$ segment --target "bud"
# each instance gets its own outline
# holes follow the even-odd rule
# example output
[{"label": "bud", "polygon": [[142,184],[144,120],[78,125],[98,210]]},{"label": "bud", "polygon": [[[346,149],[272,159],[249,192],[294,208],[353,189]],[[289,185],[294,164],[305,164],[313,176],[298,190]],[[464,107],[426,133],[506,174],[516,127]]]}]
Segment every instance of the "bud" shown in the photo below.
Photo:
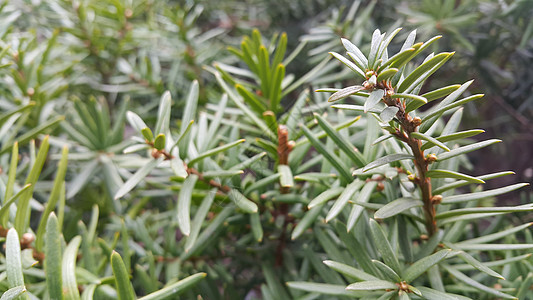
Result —
[{"label": "bud", "polygon": [[409,174],[407,178],[411,181],[415,181],[416,180],[416,176],[413,174]]},{"label": "bud", "polygon": [[32,97],[34,95],[35,91],[34,89],[30,87],[30,88],[27,89],[27,92],[26,92],[29,97]]},{"label": "bud", "polygon": [[430,163],[435,162],[437,160],[437,156],[433,153],[432,154],[428,154],[426,157],[426,161],[428,161]]},{"label": "bud", "polygon": [[412,124],[415,126],[417,126],[421,125],[422,121],[421,118],[417,117],[416,117],[412,120]]},{"label": "bud", "polygon": [[373,71],[369,71],[365,73],[365,75],[368,79],[369,78],[373,75],[374,75],[374,72]]},{"label": "bud", "polygon": [[442,195],[434,195],[431,199],[431,201],[433,205],[437,205],[441,203],[443,198]]},{"label": "bud", "polygon": [[384,190],[385,188],[384,183],[382,182],[378,182],[376,189],[376,190],[380,192]]}]

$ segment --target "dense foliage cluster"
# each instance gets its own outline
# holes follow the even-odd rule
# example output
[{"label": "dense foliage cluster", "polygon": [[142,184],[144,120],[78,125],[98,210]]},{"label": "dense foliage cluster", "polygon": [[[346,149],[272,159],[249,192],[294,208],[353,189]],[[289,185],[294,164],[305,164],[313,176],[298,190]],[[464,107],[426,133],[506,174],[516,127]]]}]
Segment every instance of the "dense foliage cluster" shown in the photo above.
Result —
[{"label": "dense foliage cluster", "polygon": [[[502,299],[527,299],[533,297],[533,237],[528,224],[533,209],[531,188],[512,177],[513,171],[491,171],[494,165],[474,151],[502,142],[462,120],[484,95],[505,110],[499,119],[487,123],[490,133],[507,137],[518,127],[526,137],[533,105],[530,61],[533,47],[533,5],[529,0],[501,1],[351,1],[343,7],[333,1],[225,1],[214,6],[214,1],[80,1],[49,0],[0,2],[0,238],[5,248],[0,255],[0,299]],[[531,168],[525,163],[518,177],[531,181]],[[529,161],[527,152],[512,162]],[[500,202],[510,193],[521,196]],[[510,125],[496,130],[499,121]],[[390,28],[386,34],[374,28]],[[459,52],[440,52],[445,47]]]}]

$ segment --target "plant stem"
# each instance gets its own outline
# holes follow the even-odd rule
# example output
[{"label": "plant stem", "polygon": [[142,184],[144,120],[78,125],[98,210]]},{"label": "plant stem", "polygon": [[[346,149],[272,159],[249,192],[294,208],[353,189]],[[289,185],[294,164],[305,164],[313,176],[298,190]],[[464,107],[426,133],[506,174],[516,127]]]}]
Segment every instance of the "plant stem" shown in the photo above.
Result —
[{"label": "plant stem", "polygon": [[429,236],[433,236],[438,230],[435,217],[436,213],[435,208],[436,203],[433,200],[431,184],[431,178],[426,176],[430,162],[424,155],[424,151],[421,149],[422,141],[411,136],[411,133],[418,131],[418,127],[420,124],[419,119],[413,119],[405,110],[405,103],[403,103],[398,99],[390,97],[394,94],[394,89],[389,85],[381,82],[380,87],[386,90],[384,101],[386,105],[398,107],[399,110],[396,115],[401,129],[398,129],[394,135],[400,140],[406,143],[412,151],[414,157],[415,157],[413,161],[416,169],[417,175],[413,182],[418,185],[420,190],[423,203],[423,210],[426,223],[425,226]]}]

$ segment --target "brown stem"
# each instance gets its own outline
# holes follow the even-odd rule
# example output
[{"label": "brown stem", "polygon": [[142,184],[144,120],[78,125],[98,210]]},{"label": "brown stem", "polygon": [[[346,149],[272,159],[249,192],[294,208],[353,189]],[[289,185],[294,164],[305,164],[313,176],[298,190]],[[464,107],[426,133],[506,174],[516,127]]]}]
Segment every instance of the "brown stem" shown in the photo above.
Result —
[{"label": "brown stem", "polygon": [[[278,130],[278,145],[277,152],[280,165],[288,165],[288,158],[289,154],[293,147],[293,143],[290,142],[288,136],[288,128],[284,125],[279,125]],[[276,261],[275,265],[279,267],[283,265],[283,250],[286,244],[286,237],[287,227],[289,223],[288,218],[288,212],[289,206],[285,203],[281,203],[278,208],[277,215],[281,215],[284,217],[284,221],[282,231],[280,236],[278,245],[276,249]],[[290,191],[288,187],[280,187],[280,194],[286,194]]]},{"label": "brown stem", "polygon": [[435,214],[436,216],[435,206],[437,202],[433,200],[431,184],[431,178],[426,176],[431,159],[426,158],[422,149],[421,150],[422,141],[411,136],[411,133],[418,131],[418,127],[420,124],[420,119],[418,118],[413,119],[405,110],[405,104],[398,99],[390,97],[394,94],[394,89],[389,85],[382,83],[380,87],[385,89],[386,93],[385,92],[384,102],[389,106],[396,106],[399,110],[396,115],[396,116],[399,121],[401,129],[394,134],[397,138],[406,143],[411,149],[414,157],[413,161],[416,169],[417,177],[414,178],[414,183],[418,185],[422,196],[424,216],[426,222],[425,226],[429,236],[433,236],[438,230],[436,223]]}]

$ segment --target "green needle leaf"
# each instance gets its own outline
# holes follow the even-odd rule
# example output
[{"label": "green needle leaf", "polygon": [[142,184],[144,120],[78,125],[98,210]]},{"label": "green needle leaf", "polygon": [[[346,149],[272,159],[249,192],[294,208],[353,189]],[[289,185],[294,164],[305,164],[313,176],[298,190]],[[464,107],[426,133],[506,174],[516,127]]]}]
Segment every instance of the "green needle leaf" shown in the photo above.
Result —
[{"label": "green needle leaf", "polygon": [[115,282],[117,294],[119,300],[133,300],[136,298],[134,292],[134,291],[129,278],[129,274],[121,257],[118,252],[114,251],[113,252],[110,259],[112,268],[113,274],[115,278]]}]

